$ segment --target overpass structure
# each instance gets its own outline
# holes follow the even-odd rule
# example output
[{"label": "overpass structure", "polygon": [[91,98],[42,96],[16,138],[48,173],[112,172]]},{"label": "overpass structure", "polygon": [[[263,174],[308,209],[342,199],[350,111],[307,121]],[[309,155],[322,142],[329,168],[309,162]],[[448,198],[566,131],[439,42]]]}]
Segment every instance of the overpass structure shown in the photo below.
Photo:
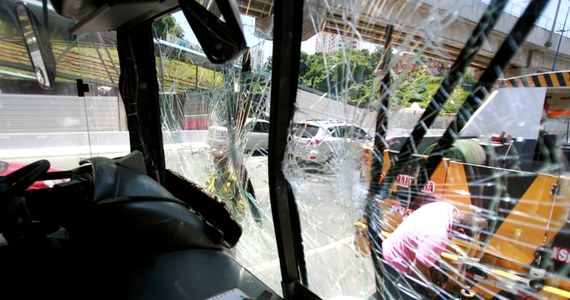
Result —
[{"label": "overpass structure", "polygon": [[[385,45],[386,26],[390,24],[394,26],[393,41],[402,51],[413,52],[420,50],[425,55],[438,60],[453,62],[459,53],[486,9],[487,4],[477,0],[459,1],[424,0],[414,5],[404,4],[397,0],[364,0],[358,4],[342,4],[344,0],[307,0],[304,9],[303,39],[307,40],[318,32],[325,32],[361,39],[374,44]],[[536,25],[511,63],[510,67],[504,72],[506,77],[552,70],[555,56],[558,48],[559,52],[556,61],[556,70],[570,70],[570,39],[563,36],[559,47],[560,34]],[[489,38],[472,63],[472,67],[480,70],[486,67],[518,19],[516,16],[504,12]],[[238,0],[241,13],[256,18],[256,26],[260,28],[260,32],[266,32],[271,25],[272,0]],[[435,16],[440,16],[441,20],[429,20]],[[442,26],[442,20],[451,20]],[[459,15],[452,15],[455,10]],[[439,39],[434,42],[434,36]]]},{"label": "overpass structure", "polygon": [[[306,40],[320,32],[332,33],[381,45],[386,43],[386,28],[389,24],[394,26],[393,42],[401,51],[418,52],[435,59],[452,63],[459,53],[486,9],[487,5],[479,0],[446,1],[440,0],[403,1],[393,0],[373,0],[351,1],[347,4],[344,0],[305,0],[303,32],[303,39]],[[106,31],[115,29],[134,20],[141,20],[163,10],[174,10],[178,4],[178,0],[150,0],[145,3],[147,10],[132,10],[128,4],[111,7],[103,5],[93,16],[75,25],[72,32],[79,35],[90,32],[98,32],[100,41],[91,42],[91,45],[105,62],[106,69],[94,70],[106,85],[115,85],[118,80],[118,72],[114,67],[112,55],[96,48],[114,46],[112,41],[105,46],[105,38],[99,36]],[[535,26],[503,75],[509,77],[552,70],[557,49],[556,70],[570,70],[570,37],[561,37],[559,33],[552,33],[543,27]],[[504,13],[487,41],[472,62],[472,67],[481,70],[486,67],[516,22],[518,18],[508,13]],[[255,18],[258,32],[271,32],[273,0],[237,0],[240,13]],[[4,45],[0,45],[0,49],[6,54],[0,61],[0,66],[32,71],[26,60],[25,49],[8,48]],[[156,40],[158,44],[188,56],[195,64],[210,69],[215,69],[202,53],[164,41]],[[65,28],[73,27],[73,21],[54,14],[49,24]],[[58,66],[58,76],[64,77],[75,68],[74,57],[67,66],[63,60]],[[184,82],[185,86],[197,88],[196,82]],[[263,36],[270,40],[272,36]],[[550,41],[550,47],[545,46]]]}]

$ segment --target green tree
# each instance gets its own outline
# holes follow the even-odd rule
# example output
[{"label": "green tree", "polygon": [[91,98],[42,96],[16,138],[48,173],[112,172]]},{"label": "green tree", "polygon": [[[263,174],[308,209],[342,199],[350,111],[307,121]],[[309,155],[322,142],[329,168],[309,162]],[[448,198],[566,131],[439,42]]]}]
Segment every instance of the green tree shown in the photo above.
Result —
[{"label": "green tree", "polygon": [[341,98],[354,105],[366,105],[375,98],[373,91],[376,78],[373,73],[379,61],[382,52],[378,50],[371,52],[367,50],[359,50],[348,48],[344,48],[331,53],[317,53],[310,55],[302,52],[301,57],[299,76],[299,83],[329,94],[330,98]]},{"label": "green tree", "polygon": [[168,15],[159,19],[154,22],[154,27],[156,31],[157,36],[161,39],[165,39],[168,34],[177,38],[184,38],[184,31],[176,21],[175,17]]},{"label": "green tree", "polygon": [[[403,74],[404,78],[395,78],[398,84],[392,95],[390,104],[400,107],[409,107],[413,102],[418,102],[422,108],[426,108],[440,86],[444,78],[443,76],[430,76],[422,66],[419,71]],[[467,97],[473,84],[475,83],[474,74],[472,70],[468,70],[465,74],[461,84],[458,84],[445,103],[442,111],[446,113],[455,113]]]},{"label": "green tree", "polygon": [[395,78],[396,88],[391,99],[391,104],[401,107],[408,107],[415,102],[419,103],[421,107],[425,108],[428,104],[443,79],[443,77],[430,76],[426,71],[424,67],[420,66],[419,70],[414,72],[410,72],[400,75],[404,78]]},{"label": "green tree", "polygon": [[303,51],[301,51],[300,56],[300,64],[299,77],[301,78],[305,77],[306,73],[309,71],[310,65],[310,60],[312,59],[313,55],[310,55]]},{"label": "green tree", "polygon": [[473,69],[468,69],[465,73],[462,80],[461,84],[457,86],[453,93],[451,94],[450,98],[443,108],[444,112],[451,113],[456,113],[461,105],[472,91],[474,86],[476,83],[475,73]]},{"label": "green tree", "polygon": [[[375,103],[378,97],[379,79],[373,73],[380,62],[383,52],[380,48],[373,51],[344,48],[331,53],[317,53],[310,55],[302,51],[300,59],[299,83],[328,94],[331,99],[341,99],[352,105],[365,106]],[[392,90],[390,96],[390,106],[403,107],[408,107],[416,101],[423,109],[428,105],[444,78],[443,76],[430,76],[423,64],[419,64],[417,71],[411,71],[392,78]],[[455,112],[468,95],[469,90],[475,83],[473,70],[469,70],[465,73],[462,83],[458,85],[444,106],[444,112]],[[428,58],[422,57],[420,61],[427,62]]]},{"label": "green tree", "polygon": [[265,63],[264,63],[263,67],[263,71],[268,72],[272,72],[272,56],[269,56]]}]

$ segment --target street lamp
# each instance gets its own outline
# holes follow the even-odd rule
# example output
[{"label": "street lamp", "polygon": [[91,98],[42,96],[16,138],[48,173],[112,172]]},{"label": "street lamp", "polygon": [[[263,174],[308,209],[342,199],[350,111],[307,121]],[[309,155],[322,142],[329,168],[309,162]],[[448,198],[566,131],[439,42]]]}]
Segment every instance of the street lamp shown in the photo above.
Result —
[{"label": "street lamp", "polygon": [[567,12],[563,26],[561,30],[559,30],[560,32],[560,36],[556,51],[552,68],[552,71],[555,71],[555,68],[562,40],[563,34],[567,31],[566,28],[566,24],[570,10],[570,6],[569,5]]}]

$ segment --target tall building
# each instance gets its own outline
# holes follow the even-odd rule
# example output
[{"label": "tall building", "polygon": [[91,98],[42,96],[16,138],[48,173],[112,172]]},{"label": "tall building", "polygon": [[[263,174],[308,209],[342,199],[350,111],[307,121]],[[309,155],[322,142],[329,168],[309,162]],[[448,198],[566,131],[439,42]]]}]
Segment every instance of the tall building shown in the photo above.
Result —
[{"label": "tall building", "polygon": [[316,43],[315,52],[329,53],[347,47],[357,48],[358,44],[358,39],[353,39],[339,35],[325,32],[321,32],[317,34],[317,38]]},{"label": "tall building", "polygon": [[255,70],[261,70],[263,67],[264,62],[265,64],[265,58],[264,54],[263,47],[259,46],[251,48],[250,49],[250,53],[252,65],[252,69]]}]

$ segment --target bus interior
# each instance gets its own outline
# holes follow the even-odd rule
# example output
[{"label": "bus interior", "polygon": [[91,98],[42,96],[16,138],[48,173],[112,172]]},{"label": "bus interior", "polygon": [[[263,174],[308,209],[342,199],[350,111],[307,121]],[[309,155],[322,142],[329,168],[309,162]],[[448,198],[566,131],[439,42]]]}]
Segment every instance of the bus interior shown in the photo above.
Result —
[{"label": "bus interior", "polygon": [[[549,40],[557,45],[539,53],[556,66],[531,71],[523,56],[550,32],[542,14],[557,1],[532,0],[519,4],[503,0],[480,1],[384,0],[362,1],[309,0],[297,1],[245,0],[3,0],[0,9],[0,291],[12,298],[110,299],[399,299],[384,287],[394,279],[384,268],[382,244],[425,200],[450,202],[460,211],[485,220],[487,226],[469,228],[464,235],[455,235],[437,260],[437,270],[445,275],[447,285],[419,276],[425,294],[407,289],[419,299],[570,299],[570,208],[568,167],[570,110],[570,47],[563,31],[551,34]],[[508,22],[507,31],[497,29]]]}]

